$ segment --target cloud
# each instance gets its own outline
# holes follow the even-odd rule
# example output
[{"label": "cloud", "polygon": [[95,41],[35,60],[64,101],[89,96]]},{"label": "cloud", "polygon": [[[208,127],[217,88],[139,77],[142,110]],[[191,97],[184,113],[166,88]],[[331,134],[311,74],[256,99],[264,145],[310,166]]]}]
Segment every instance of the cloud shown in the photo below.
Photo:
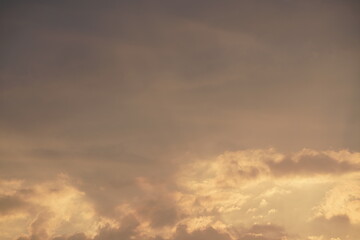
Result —
[{"label": "cloud", "polygon": [[184,170],[181,177],[198,178],[201,185],[201,179],[207,174],[216,177],[208,180],[215,185],[233,186],[246,183],[254,180],[275,177],[275,178],[286,177],[291,175],[295,177],[300,176],[325,175],[334,175],[350,173],[357,173],[360,169],[359,154],[346,151],[340,151],[337,153],[330,151],[323,151],[323,152],[306,149],[293,154],[282,154],[272,149],[259,149],[255,150],[250,150],[234,152],[227,152],[210,161],[205,161],[192,164],[189,164],[189,168]]},{"label": "cloud", "polygon": [[[92,238],[86,237],[83,233],[79,233],[66,237],[56,237],[50,240],[120,240],[128,240],[132,239],[137,240],[231,240],[230,236],[225,233],[221,233],[211,227],[207,228],[203,230],[197,230],[190,233],[187,230],[185,225],[181,225],[176,228],[176,231],[172,237],[164,239],[164,238],[157,236],[158,237],[153,237],[139,236],[136,230],[137,223],[130,219],[126,220],[130,220],[127,225],[120,228],[108,228],[106,227],[100,230],[99,234]],[[18,240],[23,240],[22,238]]]},{"label": "cloud", "polygon": [[[100,196],[94,197],[83,189],[93,193],[88,183],[82,183],[63,174],[51,181],[28,183],[17,180],[2,181],[1,194],[2,226],[19,226],[12,232],[7,230],[6,234],[27,239],[51,240],[55,238],[68,240],[77,239],[95,240],[130,239],[168,240],[187,239],[225,239],[256,239],[260,240],[295,239],[303,237],[323,235],[327,237],[345,236],[346,228],[352,238],[357,237],[356,227],[359,223],[358,200],[359,154],[346,151],[324,151],[304,150],[291,154],[284,154],[273,149],[255,149],[233,152],[226,152],[214,158],[190,161],[185,165],[179,165],[177,172],[165,182],[148,176],[138,176],[133,179],[133,194],[125,195],[108,207],[111,215],[98,210],[105,203]],[[319,163],[331,165],[323,169],[319,168]],[[335,166],[347,166],[338,170],[334,170]],[[257,169],[257,175],[252,175],[253,169]]]},{"label": "cloud", "polygon": [[[0,223],[4,230],[1,237],[7,239],[11,236],[21,235],[25,238],[40,240],[46,240],[60,232],[64,234],[72,233],[78,231],[83,231],[88,235],[97,233],[97,228],[106,223],[105,218],[96,215],[94,207],[89,200],[85,198],[83,193],[78,190],[71,184],[69,178],[61,174],[57,179],[50,181],[38,183],[27,183],[19,181],[18,182],[14,181],[3,181],[10,184],[4,184],[2,191],[7,193],[8,195],[0,200],[2,210],[5,214],[0,215]],[[27,234],[26,228],[30,228]],[[9,187],[7,191],[5,187]],[[29,226],[26,225],[30,222]]]},{"label": "cloud", "polygon": [[304,174],[308,175],[315,174],[340,174],[348,172],[357,172],[360,168],[360,164],[349,161],[348,159],[344,161],[340,161],[326,154],[322,153],[316,153],[308,154],[306,153],[294,158],[285,157],[285,158],[278,162],[273,162],[271,161],[267,163],[274,174],[279,175],[295,175]]},{"label": "cloud", "polygon": [[239,240],[280,240],[287,239],[287,235],[282,227],[274,225],[253,225],[252,227],[243,233]]},{"label": "cloud", "polygon": [[3,195],[5,196],[0,196],[0,215],[5,215],[10,214],[17,210],[24,208],[26,205],[24,201],[20,198],[17,196],[11,196]]},{"label": "cloud", "polygon": [[185,226],[179,226],[176,231],[176,232],[174,236],[171,240],[221,240],[231,240],[230,236],[229,235],[225,233],[221,233],[217,231],[213,228],[209,227],[203,230],[198,230],[191,232],[193,233],[188,233]]},{"label": "cloud", "polygon": [[178,215],[177,211],[176,206],[173,201],[165,199],[154,199],[145,202],[139,206],[138,212],[147,219],[149,219],[151,226],[156,228],[157,227],[170,226],[174,225],[177,221],[178,219]]},{"label": "cloud", "polygon": [[353,178],[349,178],[338,182],[333,188],[326,193],[322,202],[317,209],[317,214],[324,217],[332,222],[335,220],[347,220],[353,223],[360,224],[360,216],[357,211],[360,207],[360,185],[359,176],[355,175]]},{"label": "cloud", "polygon": [[[278,226],[285,230],[287,239],[298,233],[303,240],[312,235],[351,240],[359,238],[353,230],[348,236],[339,230],[339,236],[325,235],[326,229],[339,216],[348,216],[350,229],[359,223],[358,204],[359,152],[359,63],[359,4],[354,1],[272,1],[228,0],[220,2],[212,0],[136,1],[51,1],[10,1],[0,4],[0,82],[1,90],[0,113],[0,230],[0,238],[6,240],[22,238],[64,239],[125,238],[143,239],[202,238],[206,236],[236,240],[247,234],[249,238],[277,238],[274,232],[256,232],[255,226]],[[315,231],[317,225],[325,226]],[[313,219],[322,219],[321,224]]]},{"label": "cloud", "polygon": [[360,233],[358,229],[359,229],[360,225],[359,223],[352,223],[350,217],[344,214],[342,215],[335,215],[329,218],[323,216],[319,216],[313,219],[311,223],[312,228],[311,231],[313,235],[317,235],[322,236],[322,239],[329,239],[329,240],[338,238],[343,239],[356,239],[360,237]]},{"label": "cloud", "polygon": [[[256,230],[256,226],[266,226],[269,222],[282,227],[282,232],[275,236],[259,232],[246,232],[241,236],[256,239],[280,239],[286,236],[289,240],[305,232],[320,234],[327,230],[315,231],[313,226],[317,225],[309,220],[321,216],[326,219],[331,219],[330,223],[325,221],[323,226],[329,227],[334,220],[344,220],[354,228],[358,221],[358,200],[359,154],[346,151],[316,151],[307,149],[291,154],[283,154],[272,149],[265,150],[258,149],[234,152],[227,152],[211,160],[201,160],[193,162],[182,168],[178,176],[178,184],[186,189],[179,204],[185,209],[191,209],[190,214],[204,215],[208,214],[214,216],[209,225],[220,219],[224,223],[230,223],[237,226],[255,226],[252,230]],[[346,225],[340,225],[332,232],[338,232],[341,236],[345,236],[345,231],[340,230]],[[285,234],[285,229],[299,229],[298,232]],[[257,169],[258,175],[250,177],[248,173],[255,172],[251,169]],[[356,239],[357,233],[352,231],[350,236]],[[322,165],[330,165],[321,169],[321,164]],[[287,221],[283,218],[294,218]]]},{"label": "cloud", "polygon": [[114,228],[108,227],[102,228],[98,234],[94,237],[94,240],[103,240],[101,239],[107,240],[111,240],[122,239],[126,240],[135,239],[133,238],[137,236],[136,228],[137,228],[139,224],[137,220],[132,216],[128,216],[122,221],[123,225],[119,228]]},{"label": "cloud", "polygon": [[49,235],[48,231],[50,228],[49,224],[49,220],[51,217],[51,213],[47,212],[41,212],[30,226],[30,235],[28,238],[28,239],[33,240],[45,240],[49,239]]},{"label": "cloud", "polygon": [[323,217],[318,217],[314,219],[314,221],[321,222],[325,222],[330,223],[334,225],[350,225],[350,220],[349,216],[345,215],[335,215],[328,219],[322,216]]},{"label": "cloud", "polygon": [[90,238],[89,238],[83,233],[77,233],[68,237],[56,237],[51,240],[90,240]]}]

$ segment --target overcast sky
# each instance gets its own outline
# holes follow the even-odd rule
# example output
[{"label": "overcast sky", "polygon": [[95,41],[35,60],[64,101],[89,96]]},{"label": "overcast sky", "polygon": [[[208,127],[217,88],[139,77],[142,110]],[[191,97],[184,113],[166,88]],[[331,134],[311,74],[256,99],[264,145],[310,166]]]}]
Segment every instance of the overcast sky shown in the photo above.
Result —
[{"label": "overcast sky", "polygon": [[354,0],[201,0],[137,1],[123,0],[23,1],[15,0],[0,2],[0,238],[6,240],[283,240],[356,240],[360,238],[360,67],[360,4]]}]

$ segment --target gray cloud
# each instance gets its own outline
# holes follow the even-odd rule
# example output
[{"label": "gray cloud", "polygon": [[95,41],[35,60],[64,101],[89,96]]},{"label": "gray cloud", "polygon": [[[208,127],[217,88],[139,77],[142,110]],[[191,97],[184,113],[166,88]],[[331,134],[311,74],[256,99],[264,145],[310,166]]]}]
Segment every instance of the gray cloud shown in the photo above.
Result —
[{"label": "gray cloud", "polygon": [[191,233],[188,233],[185,226],[179,226],[172,240],[207,240],[205,239],[214,240],[229,240],[231,239],[229,235],[225,233],[219,233],[218,231],[211,227],[207,228],[204,230],[197,230]]},{"label": "gray cloud", "polygon": [[51,240],[89,240],[88,236],[87,238],[86,235],[83,233],[77,233],[73,235],[68,237],[56,237]]},{"label": "gray cloud", "polygon": [[159,227],[168,226],[173,226],[177,221],[179,217],[177,211],[175,203],[174,205],[174,200],[165,200],[157,198],[152,200],[147,201],[139,207],[138,212],[140,213],[148,219],[150,220],[151,226],[155,228]]},{"label": "gray cloud", "polygon": [[353,223],[352,224],[348,215],[344,214],[342,215],[336,215],[330,218],[326,218],[322,216],[313,219],[311,232],[312,230],[313,234],[321,234],[326,236],[330,238],[333,237],[348,235],[352,239],[356,239],[360,237],[359,226],[360,228],[359,224]]},{"label": "gray cloud", "polygon": [[275,175],[291,175],[306,174],[310,175],[319,174],[339,174],[349,172],[356,172],[360,170],[360,165],[356,163],[352,163],[351,161],[340,161],[329,156],[324,154],[318,154],[313,156],[311,155],[303,155],[298,159],[293,159],[289,157],[285,157],[282,161],[278,162],[274,162],[270,161],[267,163],[272,171]]},{"label": "gray cloud", "polygon": [[94,239],[95,240],[100,240],[104,239],[108,240],[125,239],[123,240],[132,239],[137,235],[136,231],[136,228],[139,224],[136,219],[132,216],[128,216],[121,222],[125,224],[120,229],[106,228],[101,229],[99,233]]},{"label": "gray cloud", "polygon": [[254,225],[249,229],[240,235],[243,235],[238,239],[241,240],[280,240],[285,238],[283,237],[288,237],[288,235],[282,227],[274,225]]},{"label": "gray cloud", "polygon": [[[180,224],[177,229],[173,237],[166,239],[160,237],[150,238],[146,238],[146,240],[231,240],[230,236],[226,233],[222,233],[211,227],[209,227],[203,230],[196,230],[190,233],[187,230],[186,226]],[[241,232],[239,240],[243,240],[247,239],[252,240],[280,240],[284,237],[288,236],[285,232],[283,228],[273,225],[255,225],[250,228]],[[118,229],[106,228],[102,229],[98,235],[93,238],[93,240],[116,240],[141,239],[145,239],[138,236],[136,232],[134,231],[137,225],[136,221],[132,220],[131,221],[131,217],[124,220],[127,222],[126,226]],[[83,233],[79,233],[66,237],[57,237],[51,240],[90,240]]]},{"label": "gray cloud", "polygon": [[22,209],[26,206],[26,203],[20,198],[16,196],[10,196],[4,195],[6,196],[0,196],[0,215],[7,215],[12,213],[17,210]]},{"label": "gray cloud", "polygon": [[[106,228],[102,229],[98,235],[91,239],[87,238],[84,234],[80,233],[72,235],[68,237],[56,237],[51,240],[120,240],[118,239],[125,240],[135,239],[138,240],[142,239],[145,240],[232,240],[227,234],[219,232],[213,228],[210,227],[206,229],[202,230],[197,230],[191,233],[187,231],[185,226],[179,226],[176,231],[173,237],[165,239],[158,237],[150,238],[146,238],[139,236],[134,232],[136,225],[132,225],[130,218],[130,223],[126,226],[119,229]],[[22,238],[18,240],[23,240]]]}]

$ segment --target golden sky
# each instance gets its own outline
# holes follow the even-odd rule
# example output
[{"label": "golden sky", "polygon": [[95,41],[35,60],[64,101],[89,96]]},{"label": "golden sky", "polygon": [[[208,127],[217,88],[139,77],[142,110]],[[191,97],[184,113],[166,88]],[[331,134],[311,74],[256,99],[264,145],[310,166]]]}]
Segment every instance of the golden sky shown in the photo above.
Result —
[{"label": "golden sky", "polygon": [[353,0],[141,0],[75,0],[48,1],[36,0],[16,0],[0,2],[0,240],[360,240],[360,112],[360,2]]}]

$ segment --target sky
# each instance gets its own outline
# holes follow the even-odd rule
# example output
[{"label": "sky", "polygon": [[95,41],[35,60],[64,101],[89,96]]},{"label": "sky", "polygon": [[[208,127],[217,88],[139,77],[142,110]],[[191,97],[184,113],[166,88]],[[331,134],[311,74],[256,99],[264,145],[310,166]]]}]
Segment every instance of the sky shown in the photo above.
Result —
[{"label": "sky", "polygon": [[360,239],[360,103],[360,3],[354,0],[168,0],[118,0],[80,0],[74,1],[15,0],[0,2],[0,240],[356,240]]}]

